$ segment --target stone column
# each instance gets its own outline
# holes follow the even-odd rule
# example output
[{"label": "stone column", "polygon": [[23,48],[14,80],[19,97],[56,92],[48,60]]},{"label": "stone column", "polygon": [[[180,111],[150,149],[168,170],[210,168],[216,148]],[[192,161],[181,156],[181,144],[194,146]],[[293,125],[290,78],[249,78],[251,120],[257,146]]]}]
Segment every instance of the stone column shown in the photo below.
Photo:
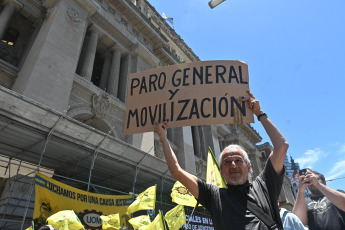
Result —
[{"label": "stone column", "polygon": [[127,95],[127,84],[131,66],[132,64],[132,60],[130,54],[129,54],[125,56],[121,62],[121,68],[120,75],[118,97],[122,102],[126,103]]},{"label": "stone column", "polygon": [[114,95],[112,96],[118,97],[119,80],[120,72],[121,54],[120,50],[119,49],[115,49],[113,53],[112,60],[111,68],[110,69],[110,73],[108,81],[107,90],[108,93]]},{"label": "stone column", "polygon": [[191,127],[192,131],[193,144],[194,150],[194,154],[197,156],[201,158],[202,156],[201,148],[200,143],[200,139],[199,130],[197,126],[193,126]]},{"label": "stone column", "polygon": [[7,4],[3,10],[0,15],[0,40],[2,40],[5,34],[6,29],[10,20],[12,16],[15,11],[16,7],[12,4],[11,3],[7,3]]},{"label": "stone column", "polygon": [[93,30],[91,30],[90,37],[86,48],[85,55],[83,59],[83,63],[81,65],[81,70],[80,75],[90,81],[91,81],[92,73],[94,62],[97,47],[98,39],[99,35],[97,31]]},{"label": "stone column", "polygon": [[198,126],[199,135],[200,143],[200,155],[202,159],[207,160],[208,146],[206,144],[204,132],[204,126]]},{"label": "stone column", "polygon": [[88,23],[88,14],[81,9],[77,8],[72,1],[62,0],[56,3],[52,14],[44,20],[23,64],[13,85],[12,90],[17,92],[57,111],[64,112],[68,107],[72,87],[85,33]]},{"label": "stone column", "polygon": [[195,158],[193,148],[193,144],[191,128],[188,126],[184,126],[186,127],[179,127],[174,129],[174,140],[173,142],[177,144],[178,149],[175,153],[181,167],[185,169],[187,171],[195,175],[196,175],[196,171]]},{"label": "stone column", "polygon": [[111,65],[111,58],[108,54],[105,58],[103,65],[102,70],[101,78],[99,88],[102,88],[100,89],[104,90],[106,89],[109,76],[110,69]]},{"label": "stone column", "polygon": [[205,144],[207,147],[210,146],[212,150],[213,150],[216,158],[218,160],[220,153],[223,149],[220,149],[220,147],[218,139],[217,126],[211,125],[204,125],[203,128],[205,140]]}]

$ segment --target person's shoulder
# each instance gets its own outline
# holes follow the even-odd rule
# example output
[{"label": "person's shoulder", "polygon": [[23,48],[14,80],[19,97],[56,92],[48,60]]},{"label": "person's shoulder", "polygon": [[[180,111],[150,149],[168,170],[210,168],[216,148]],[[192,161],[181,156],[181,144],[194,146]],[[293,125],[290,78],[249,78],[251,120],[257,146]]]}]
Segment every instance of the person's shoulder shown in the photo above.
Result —
[{"label": "person's shoulder", "polygon": [[265,171],[266,172],[270,174],[271,173],[275,172],[273,165],[271,161],[270,157],[268,157],[265,164],[263,169],[259,175],[260,176],[264,176]]}]

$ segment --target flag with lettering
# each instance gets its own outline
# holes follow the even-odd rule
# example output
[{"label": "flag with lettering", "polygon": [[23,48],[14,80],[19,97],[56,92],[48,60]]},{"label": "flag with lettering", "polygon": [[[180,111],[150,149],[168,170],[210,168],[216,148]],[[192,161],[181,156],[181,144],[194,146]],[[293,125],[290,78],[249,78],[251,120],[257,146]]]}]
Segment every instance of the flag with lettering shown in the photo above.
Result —
[{"label": "flag with lettering", "polygon": [[209,148],[208,153],[207,164],[206,179],[206,183],[209,184],[215,185],[221,188],[226,188],[227,186],[222,176],[221,176],[219,167],[211,148]]},{"label": "flag with lettering", "polygon": [[185,186],[178,181],[177,180],[172,189],[171,198],[172,196],[172,201],[178,204],[184,205],[186,206],[195,207],[197,203],[196,199],[194,197]]},{"label": "flag with lettering", "polygon": [[113,214],[109,215],[106,216],[102,215],[100,217],[102,220],[102,229],[120,229],[121,227],[120,220],[120,216],[118,212],[117,214]]},{"label": "flag with lettering", "polygon": [[174,208],[167,212],[165,216],[165,219],[167,223],[169,230],[176,230],[180,229],[183,224],[186,224],[186,222],[184,206],[179,204]]},{"label": "flag with lettering", "polygon": [[164,217],[161,211],[160,210],[158,214],[155,218],[148,226],[139,228],[139,230],[166,230],[165,222]]},{"label": "flag with lettering", "polygon": [[136,230],[144,226],[148,226],[151,222],[150,217],[149,215],[140,215],[142,216],[135,217],[130,219],[128,222],[133,226],[134,230]]},{"label": "flag with lettering", "polygon": [[119,213],[121,221],[121,225],[127,227],[128,223],[125,214],[129,205],[133,202],[133,195],[108,195],[88,192],[72,187],[68,185],[52,179],[41,173],[37,173],[35,177],[35,205],[33,217],[34,225],[34,229],[36,230],[46,224],[46,218],[56,213],[61,210],[73,210],[79,214],[78,217],[86,229],[102,229],[102,222],[99,216],[103,215],[105,216],[117,213]]},{"label": "flag with lettering", "polygon": [[154,209],[155,209],[156,195],[156,185],[153,186],[148,188],[144,191],[145,192],[140,193],[136,199],[128,208],[126,214],[129,215],[139,210]]}]

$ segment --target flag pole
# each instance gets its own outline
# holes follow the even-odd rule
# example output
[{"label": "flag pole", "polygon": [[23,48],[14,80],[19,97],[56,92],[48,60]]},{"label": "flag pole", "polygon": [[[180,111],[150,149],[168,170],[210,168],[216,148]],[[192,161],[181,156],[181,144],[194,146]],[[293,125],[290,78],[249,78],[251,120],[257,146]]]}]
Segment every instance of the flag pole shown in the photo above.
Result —
[{"label": "flag pole", "polygon": [[189,217],[188,222],[185,226],[185,230],[187,230],[187,227],[190,222],[191,218],[192,217],[196,207],[199,205],[199,202],[197,202],[195,207],[194,207],[190,216]]},{"label": "flag pole", "polygon": [[159,211],[162,219],[164,230],[166,230],[165,219],[163,215],[163,213],[160,209]]}]

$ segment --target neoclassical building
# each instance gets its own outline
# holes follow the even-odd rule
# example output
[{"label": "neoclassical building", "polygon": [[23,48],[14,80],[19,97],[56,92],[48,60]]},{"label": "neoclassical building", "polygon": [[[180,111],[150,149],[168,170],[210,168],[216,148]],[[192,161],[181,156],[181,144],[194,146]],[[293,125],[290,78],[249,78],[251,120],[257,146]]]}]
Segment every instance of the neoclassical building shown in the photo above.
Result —
[{"label": "neoclassical building", "polygon": [[[201,60],[184,41],[166,22],[147,0],[0,0],[0,175],[1,179],[0,184],[0,229],[18,229],[29,226],[32,217],[34,201],[33,180],[35,172],[39,170],[64,183],[91,192],[109,194],[138,194],[150,185],[157,184],[157,209],[169,210],[172,206],[170,196],[171,189],[175,181],[168,171],[157,136],[153,132],[125,136],[123,132],[126,107],[127,83],[129,74],[163,66]],[[168,137],[182,167],[201,178],[205,179],[206,171],[207,147],[211,147],[217,156],[226,145],[234,143],[242,145],[248,152],[253,165],[254,177],[262,171],[270,144],[256,145],[263,140],[258,133],[248,124],[238,125],[225,124],[221,125],[175,128],[168,131]],[[293,204],[294,200],[291,190],[290,181],[286,178],[281,194],[280,203]]]}]

